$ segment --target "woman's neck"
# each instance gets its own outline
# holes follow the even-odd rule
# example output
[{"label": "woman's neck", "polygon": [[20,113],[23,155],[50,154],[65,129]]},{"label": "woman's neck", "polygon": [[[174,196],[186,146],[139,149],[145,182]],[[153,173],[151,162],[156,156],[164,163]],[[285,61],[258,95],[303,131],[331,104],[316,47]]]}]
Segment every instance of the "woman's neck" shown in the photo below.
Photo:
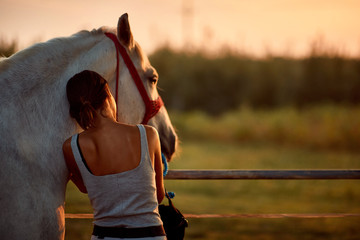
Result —
[{"label": "woman's neck", "polygon": [[112,125],[117,122],[111,111],[109,111],[106,109],[101,109],[103,110],[98,110],[96,115],[94,124],[96,129],[100,129],[110,125]]}]

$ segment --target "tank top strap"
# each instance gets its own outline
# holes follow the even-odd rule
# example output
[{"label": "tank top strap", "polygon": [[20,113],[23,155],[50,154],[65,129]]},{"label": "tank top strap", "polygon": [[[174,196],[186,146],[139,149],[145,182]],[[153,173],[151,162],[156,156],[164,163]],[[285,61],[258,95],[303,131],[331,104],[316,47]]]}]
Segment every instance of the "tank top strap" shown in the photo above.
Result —
[{"label": "tank top strap", "polygon": [[144,126],[145,125],[139,124],[137,126],[139,130],[141,139],[141,157],[142,161],[147,160],[145,161],[149,162],[151,167],[152,167],[152,164],[149,152],[148,145],[146,130]]},{"label": "tank top strap", "polygon": [[71,138],[71,147],[74,158],[76,161],[77,163],[80,158],[81,160],[81,156],[77,145],[78,138],[78,134],[74,134]]},{"label": "tank top strap", "polygon": [[74,158],[77,165],[81,173],[82,174],[86,173],[91,174],[91,172],[83,158],[82,153],[79,147],[78,138],[79,138],[79,134],[76,134],[72,136],[71,141],[71,146]]}]

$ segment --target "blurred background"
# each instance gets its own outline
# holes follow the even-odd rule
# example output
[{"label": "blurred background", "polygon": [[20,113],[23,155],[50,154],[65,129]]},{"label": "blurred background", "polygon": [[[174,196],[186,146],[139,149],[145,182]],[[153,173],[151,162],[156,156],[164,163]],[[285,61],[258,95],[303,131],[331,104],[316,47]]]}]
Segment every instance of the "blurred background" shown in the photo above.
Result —
[{"label": "blurred background", "polygon": [[[61,36],[68,36],[84,29],[89,30],[103,26],[116,27],[118,18],[123,13],[128,12],[134,37],[144,49],[160,76],[159,89],[181,141],[179,151],[170,165],[170,169],[360,169],[360,2],[355,0],[301,0],[251,0],[172,0],[97,1],[41,0],[0,0],[0,55],[8,56],[35,43]],[[297,181],[256,181],[184,181],[166,180],[165,184],[168,190],[176,192],[175,203],[183,212],[195,214],[215,213],[360,213],[360,190],[358,181],[343,180]],[[293,219],[263,219],[259,218],[243,219],[190,219],[190,226],[187,230],[186,239],[360,239],[359,217],[345,218]],[[69,182],[66,200],[66,213],[90,213],[91,209],[86,197]],[[66,239],[89,239],[91,232],[91,220],[66,219]]]}]

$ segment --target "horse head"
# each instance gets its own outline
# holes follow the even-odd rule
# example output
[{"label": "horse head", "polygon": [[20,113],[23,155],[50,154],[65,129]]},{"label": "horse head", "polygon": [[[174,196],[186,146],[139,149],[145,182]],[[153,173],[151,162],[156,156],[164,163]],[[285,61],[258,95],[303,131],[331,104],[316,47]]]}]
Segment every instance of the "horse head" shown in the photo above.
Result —
[{"label": "horse head", "polygon": [[[171,123],[165,106],[160,105],[158,109],[150,116],[146,115],[147,113],[146,104],[143,96],[134,82],[134,77],[129,69],[125,66],[118,69],[119,71],[119,84],[112,88],[118,87],[118,91],[116,95],[118,111],[118,120],[127,123],[145,123],[153,126],[158,130],[160,138],[162,151],[165,155],[168,161],[170,161],[176,147],[177,141],[177,136]],[[125,49],[132,62],[146,92],[145,94],[148,99],[156,104],[155,98],[162,102],[157,89],[157,85],[159,77],[157,72],[154,67],[150,64],[149,60],[139,45],[134,39],[131,31],[127,13],[123,14],[119,19],[117,29],[117,37],[119,42]]]}]

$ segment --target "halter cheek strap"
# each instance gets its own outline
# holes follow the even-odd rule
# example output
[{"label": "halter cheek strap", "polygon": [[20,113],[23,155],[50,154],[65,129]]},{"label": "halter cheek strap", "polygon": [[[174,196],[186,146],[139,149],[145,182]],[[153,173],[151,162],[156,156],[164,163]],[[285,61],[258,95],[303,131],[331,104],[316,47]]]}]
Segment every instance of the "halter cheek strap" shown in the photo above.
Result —
[{"label": "halter cheek strap", "polygon": [[118,104],[118,94],[119,72],[119,53],[120,53],[130,73],[145,104],[145,114],[141,124],[147,124],[150,119],[156,115],[164,104],[160,96],[155,100],[151,100],[149,97],[140,77],[132,61],[125,48],[120,44],[116,35],[112,33],[105,33],[106,36],[112,40],[116,48],[117,63],[116,68],[116,81],[115,100]]}]

